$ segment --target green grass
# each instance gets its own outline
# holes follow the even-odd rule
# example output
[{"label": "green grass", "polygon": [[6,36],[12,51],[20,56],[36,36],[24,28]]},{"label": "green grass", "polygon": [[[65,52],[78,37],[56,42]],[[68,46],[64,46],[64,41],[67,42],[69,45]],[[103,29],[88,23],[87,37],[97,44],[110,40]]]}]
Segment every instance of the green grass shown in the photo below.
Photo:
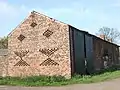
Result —
[{"label": "green grass", "polygon": [[60,76],[34,76],[21,78],[19,77],[0,77],[0,85],[5,85],[20,86],[55,86],[68,85],[73,84],[88,83],[92,83],[104,81],[113,79],[118,78],[120,77],[120,71],[112,71],[108,70],[105,72],[100,74],[99,72],[99,74],[97,73],[93,75],[89,75],[83,76],[79,75],[75,75],[70,79],[65,79],[64,77]]}]

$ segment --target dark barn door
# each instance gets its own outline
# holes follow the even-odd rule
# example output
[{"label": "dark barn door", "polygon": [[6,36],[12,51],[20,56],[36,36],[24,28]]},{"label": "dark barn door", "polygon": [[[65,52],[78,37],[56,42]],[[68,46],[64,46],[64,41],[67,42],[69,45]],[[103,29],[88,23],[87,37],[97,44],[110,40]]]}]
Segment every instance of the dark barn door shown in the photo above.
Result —
[{"label": "dark barn door", "polygon": [[85,35],[85,47],[86,45],[85,50],[86,64],[87,71],[85,72],[89,73],[89,74],[94,72],[94,63],[93,59],[94,61],[93,54],[93,40],[91,36],[89,35]]},{"label": "dark barn door", "polygon": [[84,47],[84,34],[78,31],[74,31],[74,50],[75,60],[75,64],[74,62],[75,66],[74,64],[75,72],[75,73],[80,74],[84,74],[85,72],[85,64],[84,60],[85,56]]}]

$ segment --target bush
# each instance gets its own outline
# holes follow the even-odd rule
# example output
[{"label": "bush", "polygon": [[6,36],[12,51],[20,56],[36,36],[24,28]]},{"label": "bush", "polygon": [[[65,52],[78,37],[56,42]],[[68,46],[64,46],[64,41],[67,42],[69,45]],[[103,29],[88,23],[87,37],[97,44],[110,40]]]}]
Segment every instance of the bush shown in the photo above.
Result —
[{"label": "bush", "polygon": [[0,77],[0,85],[12,85],[17,86],[15,85],[24,86],[58,86],[71,84],[86,83],[90,83],[99,82],[112,79],[120,77],[120,71],[112,71],[106,70],[106,72],[100,74],[88,75],[75,75],[70,79],[65,79],[65,77],[61,76],[36,76],[22,77],[24,78],[18,77]]},{"label": "bush", "polygon": [[67,80],[62,76],[32,76],[28,77],[22,78],[22,81],[31,82],[38,82],[36,81],[43,82],[59,82]]}]

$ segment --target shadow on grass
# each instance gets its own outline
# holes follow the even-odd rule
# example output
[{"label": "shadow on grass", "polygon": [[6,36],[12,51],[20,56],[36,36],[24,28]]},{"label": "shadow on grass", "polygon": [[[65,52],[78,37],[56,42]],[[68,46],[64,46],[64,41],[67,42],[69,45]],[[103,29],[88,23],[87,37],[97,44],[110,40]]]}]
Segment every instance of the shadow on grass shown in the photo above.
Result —
[{"label": "shadow on grass", "polygon": [[120,70],[120,65],[115,65],[117,66],[112,66],[106,69],[102,69],[98,71],[96,71],[90,75],[93,76],[103,74],[107,72],[114,72]]},{"label": "shadow on grass", "polygon": [[23,78],[19,77],[0,77],[0,85],[6,85],[21,86],[55,86],[68,85],[72,84],[87,83],[92,83],[99,82],[112,79],[119,77],[120,77],[120,72],[116,72],[119,68],[120,66],[113,66],[107,69],[104,69],[102,70],[89,75],[79,75],[81,74],[77,75],[78,74],[74,75],[73,76],[71,79],[66,79],[65,77],[61,76],[37,76],[21,77]]}]

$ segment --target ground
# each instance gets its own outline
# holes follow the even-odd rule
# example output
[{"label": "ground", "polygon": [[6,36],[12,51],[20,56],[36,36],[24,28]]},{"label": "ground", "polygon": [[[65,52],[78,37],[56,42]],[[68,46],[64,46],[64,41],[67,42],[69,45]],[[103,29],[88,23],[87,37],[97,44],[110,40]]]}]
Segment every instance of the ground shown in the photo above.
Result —
[{"label": "ground", "polygon": [[120,90],[120,78],[118,79],[116,79],[104,82],[97,83],[87,84],[81,84],[71,85],[59,87],[27,87],[13,86],[0,86],[0,90]]}]

